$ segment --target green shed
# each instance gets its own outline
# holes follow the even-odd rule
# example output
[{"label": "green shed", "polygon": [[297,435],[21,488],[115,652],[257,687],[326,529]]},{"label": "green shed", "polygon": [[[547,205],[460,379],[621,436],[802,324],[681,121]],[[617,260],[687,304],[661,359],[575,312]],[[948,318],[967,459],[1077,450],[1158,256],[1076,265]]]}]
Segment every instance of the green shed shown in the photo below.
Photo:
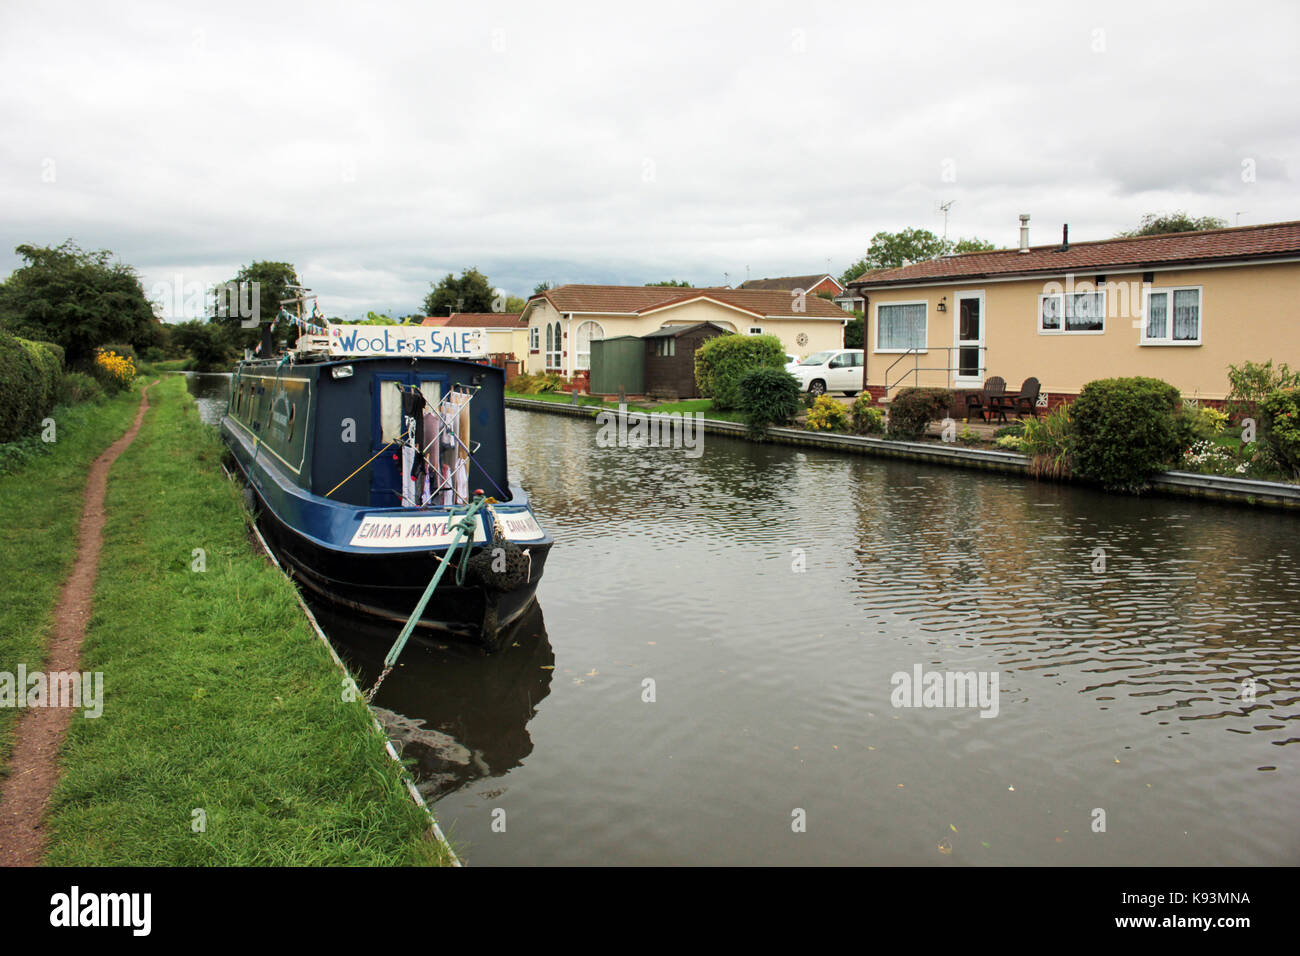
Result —
[{"label": "green shed", "polygon": [[590,372],[590,391],[594,394],[616,395],[621,387],[626,395],[644,395],[645,365],[643,339],[629,334],[611,338],[591,341]]}]

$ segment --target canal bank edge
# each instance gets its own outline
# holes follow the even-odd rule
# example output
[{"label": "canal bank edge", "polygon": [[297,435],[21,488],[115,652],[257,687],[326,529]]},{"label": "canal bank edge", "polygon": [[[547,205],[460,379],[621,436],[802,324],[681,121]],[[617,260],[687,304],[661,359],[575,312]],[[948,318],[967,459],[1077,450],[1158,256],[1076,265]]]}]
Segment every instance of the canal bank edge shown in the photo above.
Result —
[{"label": "canal bank edge", "polygon": [[[919,461],[1030,477],[1028,457],[1017,453],[831,433],[823,433],[785,427],[770,427],[764,439],[775,443],[882,457]],[[1158,474],[1151,479],[1151,490],[1166,495],[1198,498],[1238,505],[1260,506],[1285,510],[1300,510],[1300,486],[1277,482],[1171,471]],[[505,403],[508,408],[594,419],[602,410],[614,415],[645,416],[653,413],[642,410],[619,411],[615,409],[524,399],[506,396]],[[755,441],[744,424],[705,418],[698,421],[704,432]]]}]

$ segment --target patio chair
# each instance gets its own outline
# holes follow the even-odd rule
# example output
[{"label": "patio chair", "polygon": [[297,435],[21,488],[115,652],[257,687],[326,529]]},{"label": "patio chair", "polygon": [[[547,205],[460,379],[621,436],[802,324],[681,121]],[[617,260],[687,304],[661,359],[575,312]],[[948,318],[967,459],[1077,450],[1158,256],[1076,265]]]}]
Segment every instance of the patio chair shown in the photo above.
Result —
[{"label": "patio chair", "polygon": [[966,411],[968,419],[974,411],[978,411],[982,420],[989,421],[988,415],[991,413],[999,416],[1001,421],[1006,421],[1005,411],[1006,407],[1003,401],[1006,396],[1006,385],[1004,379],[999,376],[992,376],[985,380],[983,388],[978,393],[967,395],[966,400]]},{"label": "patio chair", "polygon": [[1030,377],[1025,380],[1018,393],[1006,396],[1006,403],[1010,410],[1014,411],[1021,417],[1025,411],[1029,411],[1038,419],[1039,413],[1037,402],[1041,389],[1039,380],[1035,377]]}]

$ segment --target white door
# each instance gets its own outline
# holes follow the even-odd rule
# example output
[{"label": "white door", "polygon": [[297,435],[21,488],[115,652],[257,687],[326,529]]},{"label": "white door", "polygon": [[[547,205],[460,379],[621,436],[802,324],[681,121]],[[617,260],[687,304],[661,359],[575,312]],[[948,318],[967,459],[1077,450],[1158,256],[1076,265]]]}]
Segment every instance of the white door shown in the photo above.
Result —
[{"label": "white door", "polygon": [[986,322],[984,292],[958,292],[955,297],[954,324],[954,354],[952,384],[956,386],[982,386],[986,372],[984,347]]}]

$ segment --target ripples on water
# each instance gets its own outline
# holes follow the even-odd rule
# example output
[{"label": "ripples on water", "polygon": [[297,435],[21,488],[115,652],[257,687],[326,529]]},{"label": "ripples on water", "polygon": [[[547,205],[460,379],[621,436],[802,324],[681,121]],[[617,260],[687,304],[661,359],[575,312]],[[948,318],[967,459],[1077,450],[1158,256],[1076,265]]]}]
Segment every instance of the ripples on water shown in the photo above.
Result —
[{"label": "ripples on water", "polygon": [[[1300,620],[1294,516],[1155,498],[1133,499],[985,474],[759,445],[708,436],[700,459],[669,449],[598,448],[590,422],[512,410],[508,415],[511,469],[557,541],[539,593],[544,615],[507,655],[448,665],[443,651],[423,647],[378,701],[405,716],[399,730],[417,741],[424,788],[472,862],[1019,864],[1300,863],[1300,834],[1296,833]],[[984,720],[975,709],[893,708],[891,676],[919,664],[926,670],[998,671],[1000,714]],[[807,811],[807,833],[790,831],[794,808]],[[1242,680],[1257,680],[1255,702],[1243,701]],[[492,830],[493,810],[506,810],[506,832]],[[1106,833],[1090,830],[1097,808],[1106,813]],[[642,701],[646,679],[655,681],[655,702]]]}]

